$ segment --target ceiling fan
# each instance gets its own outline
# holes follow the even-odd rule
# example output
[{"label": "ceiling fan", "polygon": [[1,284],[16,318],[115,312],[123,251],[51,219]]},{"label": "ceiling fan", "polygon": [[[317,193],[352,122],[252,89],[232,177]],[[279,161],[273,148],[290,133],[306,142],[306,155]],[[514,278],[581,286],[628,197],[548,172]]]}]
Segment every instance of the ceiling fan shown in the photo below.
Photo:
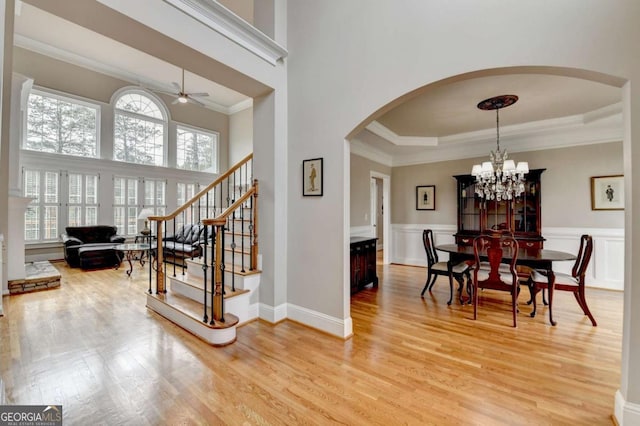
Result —
[{"label": "ceiling fan", "polygon": [[169,92],[161,91],[159,92],[177,98],[171,104],[184,103],[192,103],[201,106],[205,106],[202,102],[194,98],[201,97],[206,97],[210,95],[204,92],[198,93],[189,93],[185,92],[184,87],[184,76],[185,72],[182,68],[182,83],[181,85],[176,82],[172,82],[173,87],[175,88],[176,92]]}]

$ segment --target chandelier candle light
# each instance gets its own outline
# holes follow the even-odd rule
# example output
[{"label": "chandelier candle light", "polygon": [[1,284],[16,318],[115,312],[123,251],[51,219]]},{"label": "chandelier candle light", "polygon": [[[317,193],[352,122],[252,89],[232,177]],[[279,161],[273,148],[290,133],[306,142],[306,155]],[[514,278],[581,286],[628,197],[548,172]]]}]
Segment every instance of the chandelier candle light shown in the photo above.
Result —
[{"label": "chandelier candle light", "polygon": [[499,119],[499,110],[515,103],[519,98],[514,95],[501,95],[481,101],[477,106],[481,110],[496,110],[497,150],[491,152],[489,161],[474,165],[471,173],[476,179],[476,193],[482,198],[499,201],[506,200],[510,200],[521,195],[525,191],[524,182],[524,175],[529,172],[528,162],[520,162],[516,165],[513,160],[507,159],[507,150],[500,150]]}]

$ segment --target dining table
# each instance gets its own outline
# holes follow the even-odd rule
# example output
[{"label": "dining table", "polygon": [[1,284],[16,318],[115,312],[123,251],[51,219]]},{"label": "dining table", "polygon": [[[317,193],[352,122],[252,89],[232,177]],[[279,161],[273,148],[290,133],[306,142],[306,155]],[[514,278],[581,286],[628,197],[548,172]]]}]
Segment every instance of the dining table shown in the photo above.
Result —
[{"label": "dining table", "polygon": [[[548,284],[549,300],[553,301],[553,294],[555,277],[553,269],[553,263],[560,261],[573,261],[577,258],[576,254],[562,251],[536,248],[519,248],[516,264],[544,271],[548,279]],[[449,254],[448,268],[451,271],[452,266],[464,261],[475,260],[474,245],[463,245],[462,244],[444,244],[436,246],[437,250],[445,252]],[[503,262],[509,262],[512,257],[508,249],[503,252]],[[549,320],[552,325],[557,325],[553,319],[551,310],[549,310]],[[529,288],[531,296],[531,302],[535,296],[533,287],[530,284]],[[486,253],[479,253],[482,260],[486,260]],[[533,317],[537,314],[535,308],[529,316]]]}]

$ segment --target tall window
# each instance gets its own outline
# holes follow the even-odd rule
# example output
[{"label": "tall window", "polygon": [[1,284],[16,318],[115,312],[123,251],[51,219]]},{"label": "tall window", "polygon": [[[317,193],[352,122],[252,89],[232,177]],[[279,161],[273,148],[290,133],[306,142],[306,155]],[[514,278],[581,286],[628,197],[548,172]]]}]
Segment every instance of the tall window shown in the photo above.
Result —
[{"label": "tall window", "polygon": [[68,173],[68,226],[98,225],[98,175],[74,173]]},{"label": "tall window", "polygon": [[96,158],[98,153],[99,106],[73,99],[34,90],[29,94],[26,121],[26,135],[22,145],[24,149],[50,153],[55,153]]},{"label": "tall window", "polygon": [[[188,201],[196,194],[197,184],[193,183],[177,183],[177,206],[180,207],[184,205]],[[195,217],[197,214],[197,206],[194,210],[191,206],[184,211],[184,215],[180,214],[176,217],[177,226],[181,226],[187,223],[193,223],[199,221],[199,217]]]},{"label": "tall window", "polygon": [[59,192],[59,172],[55,171],[31,170],[24,170],[23,175],[23,184],[24,196],[33,198],[25,213],[25,240],[28,242],[44,241],[57,239],[59,235],[59,203],[60,199]]},{"label": "tall window", "polygon": [[113,186],[114,194],[114,225],[117,226],[119,234],[128,235],[135,235],[137,231],[138,199],[138,178],[115,177]]},{"label": "tall window", "polygon": [[218,133],[206,132],[178,125],[177,130],[177,168],[189,170],[201,171],[205,171],[214,173],[218,171],[217,162],[217,155]]},{"label": "tall window", "polygon": [[165,165],[165,134],[166,120],[159,106],[148,96],[139,92],[127,92],[118,98],[115,104],[114,139],[114,160],[139,164],[160,166]]},{"label": "tall window", "polygon": [[153,208],[155,215],[161,216],[165,215],[166,209],[166,182],[162,180],[144,179],[144,191],[145,195],[144,200],[144,208]]}]

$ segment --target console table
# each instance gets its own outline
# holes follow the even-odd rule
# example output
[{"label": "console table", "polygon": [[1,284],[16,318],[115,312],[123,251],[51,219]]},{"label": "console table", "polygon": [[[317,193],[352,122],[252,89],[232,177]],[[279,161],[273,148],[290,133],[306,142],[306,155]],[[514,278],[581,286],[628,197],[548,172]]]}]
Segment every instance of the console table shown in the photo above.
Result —
[{"label": "console table", "polygon": [[373,284],[373,288],[378,286],[378,279],[376,269],[376,261],[377,251],[376,244],[377,238],[373,237],[351,237],[350,242],[350,270],[351,294],[356,293],[369,284]]}]

